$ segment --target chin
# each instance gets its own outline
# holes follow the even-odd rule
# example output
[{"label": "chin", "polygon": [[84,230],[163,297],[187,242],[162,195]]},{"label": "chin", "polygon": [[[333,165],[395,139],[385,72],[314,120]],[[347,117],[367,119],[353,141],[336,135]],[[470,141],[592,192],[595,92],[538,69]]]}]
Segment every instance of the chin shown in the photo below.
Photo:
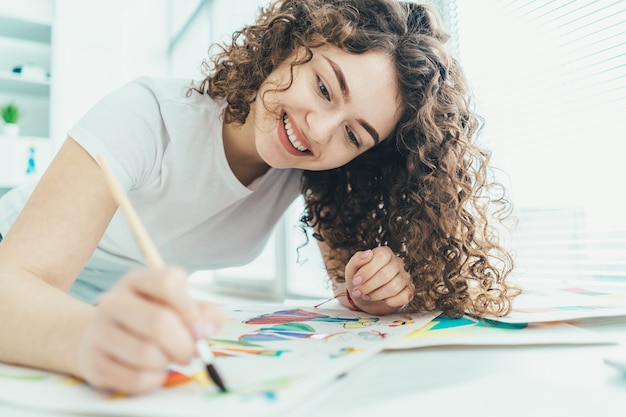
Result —
[{"label": "chin", "polygon": [[283,156],[282,150],[271,147],[267,147],[261,148],[257,147],[257,152],[258,154],[265,164],[269,165],[272,168],[280,169],[291,168],[292,166],[292,162],[287,161]]}]

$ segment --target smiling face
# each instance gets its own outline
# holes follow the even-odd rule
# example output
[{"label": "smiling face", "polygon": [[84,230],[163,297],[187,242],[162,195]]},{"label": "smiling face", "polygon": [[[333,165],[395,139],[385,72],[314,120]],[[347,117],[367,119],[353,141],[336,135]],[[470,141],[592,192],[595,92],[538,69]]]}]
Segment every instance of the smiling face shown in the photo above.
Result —
[{"label": "smiling face", "polygon": [[400,116],[401,104],[393,65],[389,57],[379,52],[370,52],[358,55],[349,53],[337,47],[327,45],[313,50],[313,57],[309,62],[293,67],[293,81],[290,87],[283,91],[290,79],[290,61],[283,64],[272,72],[261,88],[244,126],[238,131],[237,138],[249,143],[250,137],[254,138],[254,148],[247,147],[248,161],[254,161],[278,168],[297,168],[311,170],[325,170],[342,166],[389,136],[393,130]]}]

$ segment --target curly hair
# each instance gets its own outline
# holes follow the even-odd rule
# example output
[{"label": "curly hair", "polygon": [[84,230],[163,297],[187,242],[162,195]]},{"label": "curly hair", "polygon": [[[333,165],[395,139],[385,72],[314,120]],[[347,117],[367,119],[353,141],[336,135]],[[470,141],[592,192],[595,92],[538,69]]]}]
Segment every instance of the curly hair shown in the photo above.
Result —
[{"label": "curly hair", "polygon": [[[331,264],[345,265],[355,251],[385,245],[401,257],[415,287],[414,298],[405,308],[410,311],[441,311],[453,317],[466,313],[504,315],[510,311],[512,298],[520,291],[506,280],[513,268],[513,259],[499,242],[497,230],[490,221],[501,221],[511,214],[511,206],[503,187],[489,176],[489,153],[475,143],[481,119],[472,111],[467,84],[459,64],[446,49],[447,35],[441,28],[439,17],[428,6],[392,0],[285,0],[273,2],[262,10],[256,22],[234,33],[231,43],[220,48],[203,66],[208,76],[193,90],[227,102],[224,116],[227,123],[244,123],[261,85],[272,71],[298,50],[306,50],[305,57],[292,63],[292,68],[311,59],[312,49],[329,43],[356,55],[374,50],[383,52],[393,60],[402,103],[402,115],[392,134],[378,145],[343,166],[327,171],[303,171],[302,188],[306,208],[301,220],[303,227],[313,227],[315,238],[327,243],[333,255]],[[329,268],[329,275],[340,282],[345,279],[343,270]]]}]

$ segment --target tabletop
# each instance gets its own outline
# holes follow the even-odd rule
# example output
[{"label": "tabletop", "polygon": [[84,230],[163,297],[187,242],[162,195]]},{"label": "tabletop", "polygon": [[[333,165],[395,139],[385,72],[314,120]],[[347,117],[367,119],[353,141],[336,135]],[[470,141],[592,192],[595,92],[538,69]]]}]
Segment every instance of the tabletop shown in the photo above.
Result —
[{"label": "tabletop", "polygon": [[[620,355],[626,360],[626,315],[569,320],[567,323],[592,332],[578,343],[566,343],[474,346],[464,345],[426,347],[383,351],[360,363],[279,417],[378,417],[388,415],[403,415],[413,412],[430,417],[466,416],[549,417],[557,416],[580,417],[622,417],[626,415],[626,372],[606,363],[605,358]],[[76,414],[61,414],[7,405],[0,402],[0,417],[88,417]],[[240,305],[240,298],[216,297],[199,287],[198,298],[230,305]],[[603,335],[599,339],[609,343],[593,343],[590,336]]]},{"label": "tabletop", "polygon": [[[603,362],[606,356],[618,353],[626,355],[626,316],[579,320],[571,323],[589,330],[614,336],[617,344],[498,346],[446,346],[384,351],[334,381],[288,412],[283,417],[339,416],[343,417],[397,415],[408,413],[413,409],[417,413],[431,417],[460,415],[469,416],[530,416],[537,417],[550,416],[587,417],[591,415],[606,417],[623,417],[626,413],[626,374]],[[47,413],[41,411],[14,407],[0,403],[0,416],[23,417],[70,417],[69,414]]]}]

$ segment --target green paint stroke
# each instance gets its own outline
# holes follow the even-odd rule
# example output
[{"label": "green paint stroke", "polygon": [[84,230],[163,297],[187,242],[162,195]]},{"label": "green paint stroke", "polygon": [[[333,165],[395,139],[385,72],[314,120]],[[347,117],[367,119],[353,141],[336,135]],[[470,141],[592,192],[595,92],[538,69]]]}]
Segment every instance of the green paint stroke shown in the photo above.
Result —
[{"label": "green paint stroke", "polygon": [[439,330],[453,328],[467,326],[477,324],[474,320],[469,319],[468,317],[464,316],[460,318],[452,318],[440,316],[433,320],[436,324],[428,330],[430,331]]},{"label": "green paint stroke", "polygon": [[486,319],[480,319],[477,324],[477,326],[483,327],[503,329],[512,330],[520,330],[528,327],[528,323],[510,323],[502,322],[494,320]]},{"label": "green paint stroke", "polygon": [[465,316],[458,318],[452,318],[441,316],[432,321],[436,324],[428,330],[431,331],[455,328],[469,326],[474,326],[492,328],[511,330],[520,330],[528,327],[528,323],[507,323],[489,319],[480,318],[476,320]]},{"label": "green paint stroke", "polygon": [[267,328],[260,328],[261,331],[269,331],[267,330],[276,331],[288,331],[292,332],[297,331],[310,333],[314,333],[315,329],[311,326],[304,323],[293,322],[289,323],[280,324]]},{"label": "green paint stroke", "polygon": [[259,347],[261,348],[265,346],[255,343],[253,343],[241,340],[216,339],[211,339],[211,343],[210,344],[214,345],[225,346],[248,347]]}]

